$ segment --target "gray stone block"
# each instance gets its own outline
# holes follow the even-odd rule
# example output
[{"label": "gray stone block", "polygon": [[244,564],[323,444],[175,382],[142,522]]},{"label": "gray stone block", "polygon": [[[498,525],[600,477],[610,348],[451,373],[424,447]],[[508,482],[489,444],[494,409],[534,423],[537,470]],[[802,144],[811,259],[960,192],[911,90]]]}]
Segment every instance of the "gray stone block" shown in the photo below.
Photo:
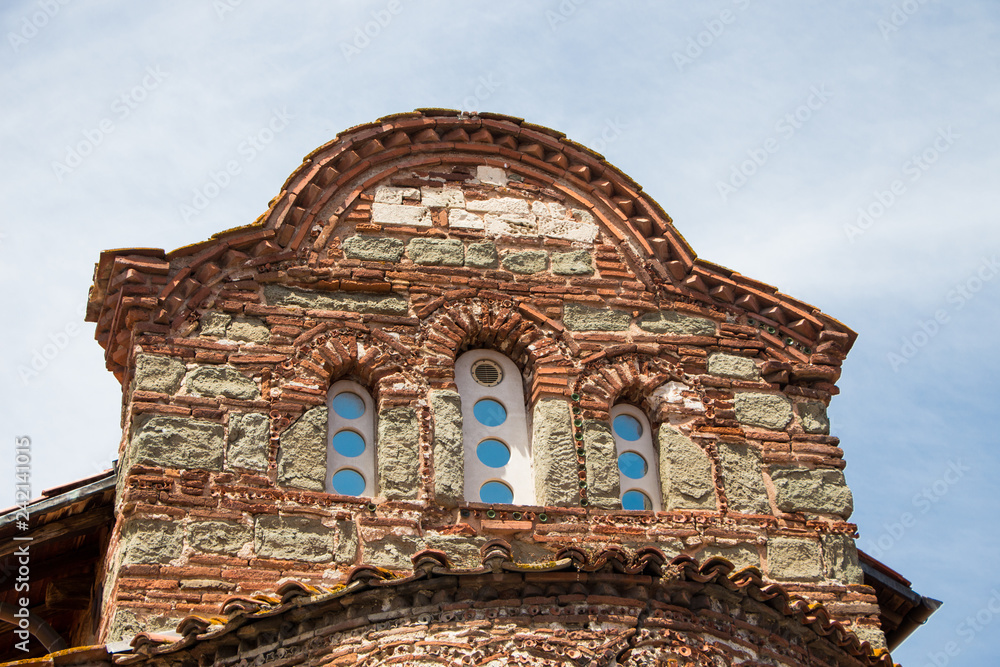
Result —
[{"label": "gray stone block", "polygon": [[338,520],[334,531],[335,543],[334,559],[337,564],[351,564],[356,563],[358,552],[358,536],[356,526],[352,520]]},{"label": "gray stone block", "polygon": [[155,416],[138,421],[131,443],[131,462],[171,468],[221,470],[224,451],[224,427],[218,423],[179,417]]},{"label": "gray stone block", "polygon": [[722,353],[715,353],[708,356],[707,369],[709,374],[725,377],[753,381],[762,379],[760,373],[754,360],[746,357]]},{"label": "gray stone block", "polygon": [[582,305],[568,303],[564,305],[563,320],[568,329],[580,331],[623,331],[628,329],[632,319],[631,314],[624,311],[590,307]]},{"label": "gray stone block", "polygon": [[484,537],[476,537],[460,535],[427,535],[425,543],[420,549],[434,549],[443,551],[454,565],[460,567],[477,567],[481,565],[480,547],[488,540]]},{"label": "gray stone block", "polygon": [[368,236],[351,236],[343,242],[342,247],[347,258],[369,261],[397,262],[401,259],[404,249],[403,240],[391,238]]},{"label": "gray stone block", "polygon": [[470,267],[477,268],[496,268],[499,262],[496,247],[493,242],[470,243],[466,251],[465,264]]},{"label": "gray stone block", "polygon": [[552,272],[559,275],[590,275],[594,273],[593,259],[590,253],[584,250],[570,251],[572,252],[553,253],[551,258],[552,266]]},{"label": "gray stone block", "polygon": [[171,357],[146,354],[140,354],[136,356],[135,381],[135,389],[145,391],[173,394],[179,389],[181,381],[185,373],[185,365],[180,361]]},{"label": "gray stone block", "polygon": [[844,584],[863,584],[863,573],[859,563],[856,545],[853,538],[844,534],[828,534],[821,537],[824,565],[824,575],[827,579],[837,581]]},{"label": "gray stone block", "polygon": [[697,559],[702,563],[713,557],[722,557],[732,563],[737,570],[749,567],[761,568],[761,562],[759,550],[755,545],[744,544],[734,545],[723,545],[711,544],[704,547],[697,555]]},{"label": "gray stone block", "polygon": [[737,419],[742,424],[755,427],[776,430],[784,429],[790,421],[792,417],[791,403],[784,395],[747,392],[742,392],[735,395],[734,405]]},{"label": "gray stone block", "polygon": [[751,445],[740,443],[718,442],[717,447],[722,469],[723,485],[727,498],[729,511],[753,514],[770,514],[770,507],[762,475],[762,457],[760,451]]},{"label": "gray stone block", "polygon": [[200,319],[200,335],[222,338],[226,338],[226,330],[232,319],[231,315],[217,312],[207,312]]},{"label": "gray stone block", "polygon": [[826,405],[819,401],[804,401],[796,404],[795,409],[804,431],[811,434],[829,434],[830,430],[830,423],[828,418]]},{"label": "gray stone block", "polygon": [[710,459],[705,451],[675,428],[667,424],[662,424],[659,430],[660,470],[661,491],[664,509],[698,509],[717,510],[717,505],[714,481]]},{"label": "gray stone block", "polygon": [[327,562],[332,560],[334,531],[324,525],[319,518],[299,516],[261,515],[257,517],[254,533],[255,550],[258,557],[313,562]]},{"label": "gray stone block", "polygon": [[263,471],[267,470],[270,442],[269,419],[266,414],[258,413],[230,413],[226,455],[226,467],[240,468],[257,471]]},{"label": "gray stone block", "polygon": [[185,381],[188,392],[196,396],[213,397],[223,397],[246,400],[252,400],[260,397],[260,391],[255,382],[231,366],[200,366],[188,372]]},{"label": "gray stone block", "polygon": [[203,520],[194,522],[188,526],[188,544],[197,551],[203,553],[212,553],[230,556],[236,556],[243,547],[254,540],[254,533],[251,527],[243,524],[230,521],[214,520]]},{"label": "gray stone block", "polygon": [[676,335],[694,335],[711,336],[716,334],[716,323],[709,319],[687,315],[671,311],[662,311],[654,313],[649,313],[641,317],[638,323],[639,327],[647,332]]},{"label": "gray stone block", "polygon": [[782,537],[773,537],[768,540],[767,548],[768,574],[770,578],[779,581],[819,581],[822,577],[821,554],[820,542],[804,538]]},{"label": "gray stone block", "polygon": [[881,629],[870,626],[855,626],[850,629],[858,636],[858,638],[863,642],[867,641],[872,648],[879,649],[886,649],[887,645],[884,633]]},{"label": "gray stone block", "polygon": [[419,540],[413,536],[407,535],[394,535],[390,534],[375,540],[363,540],[361,548],[362,554],[362,563],[369,565],[398,570],[408,570],[413,568],[411,556],[422,548]]},{"label": "gray stone block", "polygon": [[447,507],[454,507],[464,499],[464,463],[463,422],[461,408],[461,400],[457,392],[449,390],[430,391],[430,399],[434,423],[433,458],[435,497],[439,503]]},{"label": "gray stone block", "polygon": [[265,344],[269,342],[270,338],[270,331],[263,321],[257,318],[239,317],[234,319],[228,326],[226,331],[226,335],[229,339],[260,344]]},{"label": "gray stone block", "polygon": [[318,491],[325,490],[326,468],[326,450],[328,411],[325,406],[317,406],[307,411],[280,435],[277,481],[279,485]]},{"label": "gray stone block", "polygon": [[397,407],[381,411],[378,420],[378,454],[377,461],[380,493],[389,499],[411,499],[417,497],[420,481],[418,452],[419,440],[419,422],[415,410],[407,407]]},{"label": "gray stone block", "polygon": [[536,503],[540,505],[563,506],[575,506],[579,504],[579,481],[576,462],[576,446],[573,437],[570,406],[565,400],[552,398],[539,400],[534,407],[532,423],[532,451],[534,467]]},{"label": "gray stone block", "polygon": [[120,606],[114,610],[105,641],[109,642],[130,641],[140,632],[158,633],[163,632],[174,632],[182,616],[174,614],[155,614],[151,613],[139,614],[134,609]]},{"label": "gray stone block", "polygon": [[503,268],[509,271],[520,274],[531,274],[545,271],[548,267],[548,255],[545,251],[537,250],[527,250],[507,253],[502,260]]},{"label": "gray stone block", "polygon": [[269,284],[264,287],[265,298],[269,305],[286,306],[294,306],[310,309],[357,312],[362,313],[404,315],[408,312],[408,305],[405,299],[397,296],[389,296],[342,292],[320,292],[289,288],[279,285]]},{"label": "gray stone block", "polygon": [[847,519],[853,511],[853,497],[840,470],[830,469],[817,469],[811,470],[799,467],[772,467],[770,474],[775,490],[777,508],[785,512],[824,513],[837,515]]},{"label": "gray stone block", "polygon": [[465,259],[464,245],[461,240],[447,239],[415,238],[408,243],[407,254],[412,261],[419,265],[448,266],[463,266]]},{"label": "gray stone block", "polygon": [[168,520],[139,518],[128,520],[123,529],[121,538],[122,564],[166,564],[180,556],[183,548],[183,530],[181,524]]},{"label": "gray stone block", "polygon": [[605,422],[594,420],[585,420],[582,427],[583,439],[586,455],[587,483],[588,498],[592,507],[603,509],[621,509],[621,493],[615,441],[610,426]]}]

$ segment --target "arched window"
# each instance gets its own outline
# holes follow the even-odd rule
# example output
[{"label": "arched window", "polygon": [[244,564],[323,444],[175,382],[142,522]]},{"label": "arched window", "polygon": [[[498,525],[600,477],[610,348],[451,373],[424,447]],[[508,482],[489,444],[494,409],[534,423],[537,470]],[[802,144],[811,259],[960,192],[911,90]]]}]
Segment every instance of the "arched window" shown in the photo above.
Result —
[{"label": "arched window", "polygon": [[328,492],[352,496],[375,496],[375,415],[374,404],[368,391],[356,382],[344,380],[334,383],[329,390],[327,398],[328,419],[327,465],[326,488]]},{"label": "arched window", "polygon": [[649,422],[644,413],[636,407],[626,404],[617,404],[611,411],[612,432],[615,439],[619,473],[622,507],[627,510],[647,510],[660,511],[661,505],[658,469]]},{"label": "arched window", "polygon": [[465,496],[470,502],[530,504],[534,502],[531,456],[521,375],[515,364],[505,356],[490,350],[472,350],[456,359],[455,376],[462,404],[465,478]]}]

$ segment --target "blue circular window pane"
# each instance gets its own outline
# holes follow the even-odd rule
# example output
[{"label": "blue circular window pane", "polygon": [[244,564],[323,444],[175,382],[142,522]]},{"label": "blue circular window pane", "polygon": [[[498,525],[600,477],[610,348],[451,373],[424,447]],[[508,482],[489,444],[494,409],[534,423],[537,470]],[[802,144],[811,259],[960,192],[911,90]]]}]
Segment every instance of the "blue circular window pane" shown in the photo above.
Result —
[{"label": "blue circular window pane", "polygon": [[492,481],[484,483],[480,490],[480,497],[481,501],[486,503],[509,504],[513,502],[513,492],[507,485],[496,481]]},{"label": "blue circular window pane", "polygon": [[635,490],[631,490],[622,495],[622,507],[626,510],[652,510],[652,504],[648,497],[640,491]]},{"label": "blue circular window pane", "polygon": [[613,427],[615,434],[621,438],[628,441],[635,441],[639,439],[643,432],[642,424],[635,418],[626,414],[621,414],[614,418]]},{"label": "blue circular window pane", "polygon": [[364,452],[366,445],[364,438],[360,434],[346,429],[335,434],[332,440],[332,443],[336,452],[345,457],[355,457]]},{"label": "blue circular window pane", "polygon": [[481,423],[486,426],[498,426],[504,423],[507,417],[507,412],[503,405],[497,401],[492,399],[484,399],[477,402],[473,409],[474,417]]},{"label": "blue circular window pane", "polygon": [[352,392],[341,392],[335,396],[332,402],[332,408],[337,415],[345,419],[356,419],[365,414],[365,401],[359,396]]},{"label": "blue circular window pane", "polygon": [[646,475],[647,469],[647,464],[644,458],[636,452],[625,452],[618,457],[618,465],[620,470],[623,475],[631,479],[639,479]]},{"label": "blue circular window pane", "polygon": [[355,496],[359,496],[364,492],[366,484],[363,476],[356,471],[349,469],[341,469],[332,477],[332,484],[335,492],[342,495]]},{"label": "blue circular window pane", "polygon": [[477,455],[480,461],[485,465],[492,468],[500,468],[506,465],[510,459],[510,451],[506,444],[498,440],[492,439],[486,439],[479,443],[477,447]]}]

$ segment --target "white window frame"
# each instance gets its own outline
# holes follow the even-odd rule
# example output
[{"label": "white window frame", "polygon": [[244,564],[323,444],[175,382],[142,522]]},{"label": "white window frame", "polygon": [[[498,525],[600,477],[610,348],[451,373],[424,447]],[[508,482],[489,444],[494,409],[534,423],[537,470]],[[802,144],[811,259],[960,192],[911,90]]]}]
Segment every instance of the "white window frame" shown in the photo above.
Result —
[{"label": "white window frame", "polygon": [[[519,369],[508,357],[492,350],[478,349],[463,353],[455,362],[455,380],[462,403],[465,483],[465,499],[472,502],[481,502],[479,493],[482,485],[489,481],[498,481],[507,485],[513,492],[513,505],[532,505],[535,501],[530,440],[522,379]],[[494,438],[506,444],[510,451],[510,459],[505,466],[498,468],[488,467],[479,460],[477,452],[478,444],[488,438]],[[485,398],[496,400],[507,410],[507,420],[499,426],[490,427],[478,422],[473,413],[474,404]],[[503,377],[500,383],[491,388],[478,384],[471,371],[473,364],[483,358],[492,361],[502,369]]]},{"label": "white window frame", "polygon": [[[375,459],[376,455],[376,419],[374,402],[368,390],[357,382],[345,380],[334,383],[330,388],[327,395],[328,422],[327,437],[327,458],[325,488],[327,493],[336,493],[331,482],[334,475],[343,468],[353,469],[362,475],[365,481],[365,489],[358,497],[374,497],[376,493]],[[348,430],[357,432],[365,441],[365,451],[357,457],[346,457],[338,453],[333,446],[333,438],[339,431]],[[347,419],[336,414],[333,408],[333,399],[339,394],[346,391],[353,393],[361,397],[365,405],[365,411],[362,416],[354,419]]]},{"label": "white window frame", "polygon": [[[620,499],[626,492],[634,490],[642,492],[650,499],[652,511],[660,511],[662,507],[658,462],[653,443],[652,431],[649,419],[640,409],[630,404],[622,403],[614,405],[610,413],[610,424],[616,447],[615,463],[617,467],[618,457],[627,452],[633,452],[643,457],[647,464],[646,474],[642,478],[632,479],[619,472],[620,490]],[[614,431],[614,418],[624,414],[637,419],[642,426],[643,432],[637,441],[629,441],[622,438]]]}]

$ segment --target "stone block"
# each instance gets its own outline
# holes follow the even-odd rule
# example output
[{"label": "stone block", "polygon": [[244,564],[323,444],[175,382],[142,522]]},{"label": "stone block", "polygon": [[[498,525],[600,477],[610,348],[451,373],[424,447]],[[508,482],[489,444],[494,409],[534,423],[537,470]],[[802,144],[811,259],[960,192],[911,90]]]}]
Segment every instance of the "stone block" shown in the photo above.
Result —
[{"label": "stone block", "polygon": [[828,534],[821,537],[823,551],[824,575],[826,579],[837,581],[844,584],[863,584],[863,573],[859,563],[856,545],[854,539],[848,535],[842,534]]},{"label": "stone block", "polygon": [[129,457],[132,463],[144,464],[168,468],[221,470],[224,452],[224,429],[222,425],[214,422],[178,417],[154,416],[138,420],[133,434]]},{"label": "stone block", "polygon": [[136,365],[134,378],[136,390],[173,394],[179,389],[181,381],[185,373],[185,365],[180,361],[171,357],[146,354],[138,354],[136,358]]},{"label": "stone block", "polygon": [[407,254],[414,263],[421,265],[444,266],[462,266],[464,262],[464,246],[461,240],[447,239],[437,239],[415,238],[408,243]]},{"label": "stone block", "polygon": [[784,429],[792,418],[791,402],[783,395],[751,392],[742,392],[735,395],[734,403],[736,418],[741,424],[768,429],[777,430]]},{"label": "stone block", "polygon": [[378,453],[377,462],[380,493],[390,500],[417,498],[420,481],[418,452],[419,438],[419,421],[414,409],[407,407],[396,407],[380,411],[378,422]]},{"label": "stone block", "polygon": [[465,203],[467,211],[486,213],[498,215],[507,215],[534,219],[531,213],[530,203],[527,200],[508,197],[497,197],[493,198],[480,200],[469,200]]},{"label": "stone block", "polygon": [[500,186],[506,186],[508,182],[507,173],[501,168],[483,165],[477,166],[477,177],[481,183],[486,184]]},{"label": "stone block", "polygon": [[183,545],[183,527],[176,521],[144,518],[135,518],[127,521],[122,532],[121,540],[122,564],[166,564],[181,556]]},{"label": "stone block", "polygon": [[819,541],[804,538],[784,537],[771,537],[767,545],[767,568],[769,577],[778,581],[819,581],[822,577],[821,550]]},{"label": "stone block", "polygon": [[548,268],[548,255],[545,251],[537,250],[528,250],[507,253],[502,260],[503,268],[509,271],[520,274],[532,274],[544,271]]},{"label": "stone block", "polygon": [[770,514],[770,507],[763,479],[761,453],[756,447],[743,443],[717,442],[717,449],[722,469],[723,484],[730,511],[751,514]]},{"label": "stone block", "polygon": [[448,222],[450,227],[468,229],[484,229],[485,225],[483,218],[478,215],[469,212],[463,209],[450,209],[448,215]]},{"label": "stone block", "polygon": [[712,320],[671,311],[662,311],[653,313],[649,313],[641,317],[638,322],[639,327],[646,331],[653,333],[675,335],[687,335],[714,336],[716,332],[716,323]]},{"label": "stone block", "polygon": [[867,641],[872,648],[877,649],[886,649],[887,645],[884,633],[881,629],[871,626],[855,626],[850,629],[858,636],[858,638],[863,642]]},{"label": "stone block", "polygon": [[496,268],[498,265],[498,254],[494,242],[482,242],[480,243],[472,243],[467,247],[465,260],[466,266],[477,268]]},{"label": "stone block", "polygon": [[586,454],[587,483],[588,498],[591,506],[600,509],[621,509],[621,495],[619,473],[617,463],[617,451],[614,438],[610,426],[605,422],[597,420],[584,420],[582,429],[584,446]]},{"label": "stone block", "polygon": [[347,258],[368,261],[398,262],[402,257],[404,249],[404,243],[401,239],[360,235],[349,237],[343,242],[342,247]]},{"label": "stone block", "polygon": [[376,189],[374,200],[375,203],[386,204],[402,204],[404,199],[419,201],[421,194],[418,189],[410,187],[381,186]]},{"label": "stone block", "polygon": [[484,537],[476,537],[461,535],[426,535],[425,543],[420,549],[434,549],[443,551],[455,567],[478,567],[482,564],[480,548],[488,540]]},{"label": "stone block", "polygon": [[[162,633],[170,633],[174,632],[183,615],[145,613],[140,615],[137,610],[127,607],[119,606],[114,609],[105,641],[109,642],[130,642],[139,632]],[[92,661],[84,664],[90,665],[105,664]]]},{"label": "stone block", "polygon": [[697,559],[702,563],[713,557],[722,557],[732,563],[737,570],[752,567],[761,568],[761,561],[758,548],[754,545],[747,544],[731,545],[725,545],[711,544],[704,547],[697,555]]},{"label": "stone block", "polygon": [[484,218],[484,226],[486,234],[490,237],[535,235],[537,231],[537,225],[534,216],[530,215],[524,216],[516,214],[501,214],[485,213]]},{"label": "stone block", "polygon": [[254,381],[244,375],[237,369],[231,366],[200,366],[188,372],[186,376],[185,383],[189,393],[197,396],[214,397],[224,397],[245,400],[260,398],[260,390]]},{"label": "stone block", "polygon": [[592,215],[587,211],[580,209],[566,209],[563,205],[555,203],[546,203],[536,201],[532,203],[531,210],[537,221],[538,233],[547,236],[566,239],[577,242],[592,243],[597,236],[598,228]]},{"label": "stone block", "polygon": [[277,481],[279,485],[318,491],[325,491],[328,411],[325,406],[317,406],[307,411],[280,435]]},{"label": "stone block", "polygon": [[226,330],[232,319],[231,315],[217,312],[207,312],[200,319],[200,335],[222,338],[226,338]]},{"label": "stone block", "polygon": [[830,433],[830,423],[828,418],[826,405],[820,401],[803,401],[795,404],[795,410],[799,417],[799,419],[804,431],[811,434],[823,434],[825,435]]},{"label": "stone block", "polygon": [[294,306],[311,309],[342,311],[377,314],[404,315],[408,313],[408,305],[405,299],[397,296],[341,292],[318,292],[309,290],[293,289],[278,285],[271,284],[264,287],[264,295],[269,305],[286,306]]},{"label": "stone block", "polygon": [[413,226],[431,226],[432,220],[429,211],[426,207],[417,205],[380,203],[376,202],[372,204],[372,221],[378,224],[395,224]]},{"label": "stone block", "polygon": [[334,532],[335,544],[334,559],[337,564],[351,564],[356,563],[358,554],[358,536],[356,526],[352,520],[338,520],[336,524]]},{"label": "stone block", "polygon": [[464,499],[464,464],[463,421],[461,409],[461,400],[457,392],[449,390],[430,391],[430,400],[434,421],[433,460],[435,496],[437,502],[447,507],[454,507]]},{"label": "stone block", "polygon": [[717,510],[717,504],[711,462],[705,451],[675,428],[667,424],[662,424],[659,430],[660,477],[663,509],[696,509]]},{"label": "stone block", "polygon": [[534,406],[532,424],[532,448],[536,502],[538,505],[561,506],[575,506],[579,504],[579,481],[576,462],[576,446],[573,437],[570,406],[565,400],[551,398],[539,400]]},{"label": "stone block", "polygon": [[779,467],[772,467],[770,474],[775,490],[777,508],[784,512],[824,513],[837,515],[847,519],[853,511],[853,498],[842,471],[834,469],[809,469],[798,467]]},{"label": "stone block", "polygon": [[270,443],[269,420],[267,414],[257,413],[230,413],[227,443],[226,460],[227,467],[240,468],[257,471],[263,471],[267,470]]},{"label": "stone block", "polygon": [[623,331],[628,329],[632,319],[631,314],[625,311],[590,307],[582,305],[568,303],[564,305],[563,319],[564,323],[570,330],[587,331]]},{"label": "stone block", "polygon": [[430,187],[421,187],[421,205],[433,208],[464,208],[465,204],[464,193],[462,189],[455,187],[434,188]]},{"label": "stone block", "polygon": [[590,275],[594,273],[593,259],[591,253],[583,250],[576,250],[578,251],[552,253],[552,272],[559,275]]},{"label": "stone block", "polygon": [[298,516],[262,515],[257,517],[254,533],[255,552],[258,557],[312,562],[327,562],[332,560],[334,531],[324,525],[320,519],[314,517]]},{"label": "stone block", "polygon": [[268,343],[270,339],[270,331],[263,321],[256,318],[242,317],[238,317],[233,319],[227,328],[226,337],[232,340],[264,344]]},{"label": "stone block", "polygon": [[708,374],[751,381],[761,380],[761,376],[756,364],[751,358],[723,353],[715,353],[708,356],[707,368]]},{"label": "stone block", "polygon": [[202,520],[191,523],[188,527],[188,544],[198,552],[219,554],[236,557],[247,544],[254,542],[254,530],[249,526],[231,521],[213,520]]},{"label": "stone block", "polygon": [[362,540],[362,563],[379,567],[397,570],[411,570],[413,566],[411,556],[422,548],[422,544],[416,537],[409,535],[396,535],[390,534],[375,540]]}]

